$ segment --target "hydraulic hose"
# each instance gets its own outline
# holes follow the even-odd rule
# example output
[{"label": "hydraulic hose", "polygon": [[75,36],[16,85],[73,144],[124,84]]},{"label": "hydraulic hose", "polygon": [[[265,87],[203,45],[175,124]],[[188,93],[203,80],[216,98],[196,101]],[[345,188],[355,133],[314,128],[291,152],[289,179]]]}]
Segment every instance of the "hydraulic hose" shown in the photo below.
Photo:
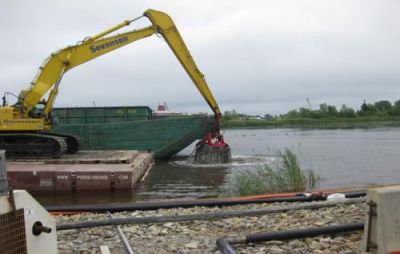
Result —
[{"label": "hydraulic hose", "polygon": [[[309,202],[313,201],[326,200],[325,194],[313,196],[306,196],[299,194],[301,195],[290,197],[255,199],[245,200],[237,199],[218,199],[196,200],[171,201],[153,202],[127,203],[102,204],[86,205],[76,205],[46,206],[45,208],[50,212],[74,212],[78,211],[83,212],[114,212],[144,210],[152,210],[176,208],[184,208],[200,206],[208,207],[219,206],[229,206],[249,204],[276,203],[274,202]],[[361,197],[366,195],[366,191],[354,191],[344,193],[347,198]]]},{"label": "hydraulic hose", "polygon": [[226,237],[218,239],[216,243],[220,251],[224,254],[235,254],[237,253],[232,245],[238,243],[244,243],[265,241],[280,240],[285,240],[301,238],[310,237],[314,237],[319,235],[348,232],[360,230],[364,230],[364,224],[365,223],[361,222],[347,224],[337,225],[315,228],[298,229],[285,231],[269,232],[262,232],[243,236],[231,237]]},{"label": "hydraulic hose", "polygon": [[351,204],[364,201],[364,197],[359,199],[347,200],[333,201],[328,203],[316,204],[295,205],[291,205],[267,208],[265,209],[257,209],[238,211],[232,211],[211,213],[199,214],[168,216],[137,217],[115,218],[110,218],[102,220],[80,222],[72,224],[57,225],[57,231],[63,230],[78,229],[105,226],[115,225],[138,224],[148,224],[172,222],[192,221],[199,220],[215,220],[229,218],[233,217],[256,216],[267,214],[286,212],[294,210],[313,209],[317,209],[335,206],[341,204]]}]

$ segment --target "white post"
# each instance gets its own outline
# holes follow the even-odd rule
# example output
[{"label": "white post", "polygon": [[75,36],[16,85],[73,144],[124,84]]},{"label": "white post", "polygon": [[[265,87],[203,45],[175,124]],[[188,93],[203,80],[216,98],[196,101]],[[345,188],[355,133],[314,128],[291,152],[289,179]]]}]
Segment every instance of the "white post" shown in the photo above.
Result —
[{"label": "white post", "polygon": [[395,186],[385,187],[372,189],[367,190],[367,199],[368,211],[364,228],[364,235],[360,253],[381,254],[400,253],[400,185]]},{"label": "white post", "polygon": [[0,195],[2,195],[8,193],[8,187],[6,170],[5,163],[5,151],[0,151]]}]

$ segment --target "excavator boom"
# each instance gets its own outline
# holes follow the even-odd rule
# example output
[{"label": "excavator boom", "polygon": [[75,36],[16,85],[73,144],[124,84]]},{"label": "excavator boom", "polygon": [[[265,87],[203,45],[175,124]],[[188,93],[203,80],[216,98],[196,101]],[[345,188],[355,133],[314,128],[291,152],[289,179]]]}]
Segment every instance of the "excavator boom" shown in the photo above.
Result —
[{"label": "excavator boom", "polygon": [[158,11],[152,10],[147,10],[143,15],[151,20],[152,24],[156,27],[158,33],[161,34],[191,79],[216,116],[220,117],[221,113],[217,103],[208,86],[204,77],[204,76],[198,68],[189,51],[179,33],[171,18],[164,13]]},{"label": "excavator boom", "polygon": [[[77,66],[100,56],[127,45],[135,41],[152,35],[157,32],[163,37],[195,85],[216,116],[221,114],[218,105],[209,88],[205,80],[203,75],[198,68],[171,18],[166,14],[162,12],[153,10],[148,10],[143,14],[151,21],[152,26],[108,37],[105,36],[125,26],[130,25],[131,21],[125,21],[120,24],[94,36],[88,38],[76,45],[67,47],[51,54],[44,62],[40,68],[29,89],[21,91],[18,104],[22,105],[25,110],[29,111],[38,104],[45,94],[51,89],[58,89],[58,85],[64,73]],[[56,93],[51,96],[51,92],[46,104],[45,114],[48,114],[53,106]]]},{"label": "excavator boom", "polygon": [[[206,83],[204,76],[198,68],[171,18],[166,14],[162,12],[153,10],[147,10],[143,15],[150,20],[151,25],[140,29],[112,35],[110,34],[122,28],[131,24],[135,20],[127,20],[96,35],[86,38],[75,45],[64,48],[53,53],[43,62],[38,71],[29,88],[20,92],[17,103],[10,107],[4,107],[0,108],[0,123],[3,127],[0,131],[0,139],[2,132],[41,131],[51,128],[53,123],[51,113],[58,91],[59,85],[64,74],[72,68],[127,45],[133,42],[157,33],[163,37],[189,76],[214,113],[215,117],[214,129],[205,142],[209,142],[209,145],[215,145],[220,146],[225,145],[222,137],[219,132],[219,121],[221,117],[221,113],[217,103]],[[38,113],[36,107],[40,104],[44,105],[43,110]],[[49,147],[58,141],[53,139],[50,143]],[[14,141],[18,134],[13,133],[12,140]],[[216,138],[217,142],[211,142],[211,138]],[[43,98],[47,93],[49,94],[47,100]],[[24,142],[28,140],[25,135]],[[77,147],[77,141],[73,146]],[[60,147],[66,146],[61,143]],[[12,147],[16,147],[14,143]]]}]

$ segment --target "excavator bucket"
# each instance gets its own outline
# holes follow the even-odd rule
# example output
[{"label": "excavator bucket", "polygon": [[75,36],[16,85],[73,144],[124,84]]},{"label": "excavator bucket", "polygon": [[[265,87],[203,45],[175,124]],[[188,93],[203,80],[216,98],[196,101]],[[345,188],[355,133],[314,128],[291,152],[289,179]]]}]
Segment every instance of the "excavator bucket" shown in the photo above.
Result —
[{"label": "excavator bucket", "polygon": [[225,143],[222,134],[212,135],[211,133],[207,133],[203,139],[196,144],[194,162],[202,164],[217,164],[228,163],[231,159],[231,151],[229,145]]}]

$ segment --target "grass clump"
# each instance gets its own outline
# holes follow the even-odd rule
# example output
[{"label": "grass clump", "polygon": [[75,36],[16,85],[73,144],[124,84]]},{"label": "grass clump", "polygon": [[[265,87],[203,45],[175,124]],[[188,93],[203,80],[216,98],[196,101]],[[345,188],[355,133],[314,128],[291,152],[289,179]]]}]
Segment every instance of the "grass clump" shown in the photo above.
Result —
[{"label": "grass clump", "polygon": [[239,196],[242,195],[253,195],[269,193],[291,192],[304,191],[315,188],[317,182],[317,178],[315,174],[312,170],[303,171],[300,166],[299,162],[295,153],[286,148],[283,153],[278,151],[278,153],[282,159],[278,162],[271,166],[267,165],[261,166],[254,170],[249,170],[241,171],[232,176],[231,180],[226,190],[231,195]]}]

